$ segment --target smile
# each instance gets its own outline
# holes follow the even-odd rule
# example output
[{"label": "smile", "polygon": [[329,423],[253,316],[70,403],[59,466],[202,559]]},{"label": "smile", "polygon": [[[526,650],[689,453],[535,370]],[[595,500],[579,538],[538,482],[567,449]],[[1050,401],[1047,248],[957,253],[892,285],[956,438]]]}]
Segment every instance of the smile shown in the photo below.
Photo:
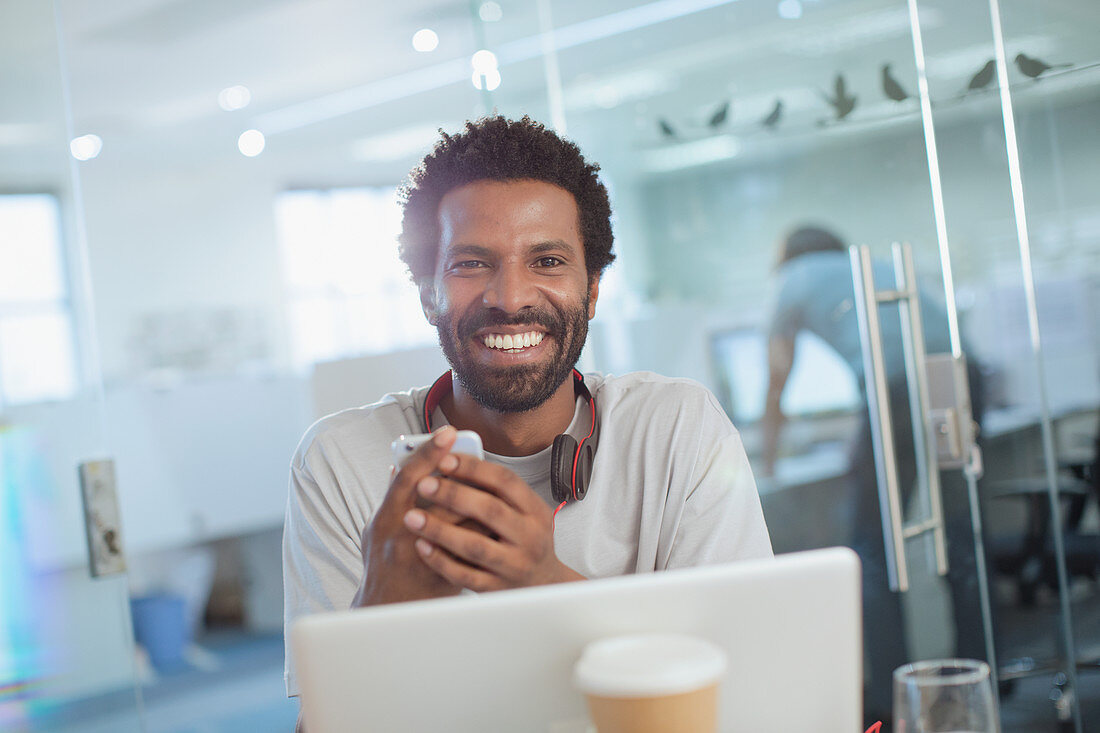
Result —
[{"label": "smile", "polygon": [[513,353],[517,352],[530,347],[538,346],[544,338],[544,333],[535,331],[518,334],[490,334],[485,336],[483,340],[484,344],[487,348]]}]

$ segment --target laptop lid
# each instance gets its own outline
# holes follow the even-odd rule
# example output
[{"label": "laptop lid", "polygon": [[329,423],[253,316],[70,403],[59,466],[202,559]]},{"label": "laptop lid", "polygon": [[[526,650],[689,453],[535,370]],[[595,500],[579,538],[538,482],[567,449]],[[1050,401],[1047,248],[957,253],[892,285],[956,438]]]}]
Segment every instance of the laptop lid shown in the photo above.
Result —
[{"label": "laptop lid", "polygon": [[714,642],[726,651],[731,664],[720,689],[720,731],[847,733],[860,729],[862,674],[858,556],[844,548],[833,548],[745,562],[320,614],[301,619],[291,631],[307,733],[358,731],[404,731],[580,733],[587,729],[585,701],[572,685],[572,669],[586,643],[608,636],[651,631],[693,634]]}]

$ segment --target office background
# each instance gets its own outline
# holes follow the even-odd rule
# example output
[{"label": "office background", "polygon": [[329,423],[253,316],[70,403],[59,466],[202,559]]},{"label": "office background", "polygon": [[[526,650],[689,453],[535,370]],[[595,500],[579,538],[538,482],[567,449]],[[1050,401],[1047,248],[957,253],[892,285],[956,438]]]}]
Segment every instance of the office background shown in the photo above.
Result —
[{"label": "office background", "polygon": [[[1028,536],[1054,534],[1041,504],[1055,488],[1078,492],[1095,443],[1100,392],[1100,107],[1099,8],[1088,0],[1007,0],[998,4],[887,0],[715,0],[353,3],[342,0],[129,0],[121,3],[6,1],[0,4],[0,634],[0,725],[65,731],[286,729],[296,707],[282,698],[280,536],[289,457],[302,431],[319,415],[430,380],[445,367],[395,250],[396,186],[438,134],[486,112],[532,116],[565,133],[601,166],[612,196],[618,261],[606,275],[582,368],[616,372],[644,369],[697,379],[718,393],[757,462],[765,366],[762,333],[777,243],[794,225],[817,222],[885,257],[893,241],[911,242],[922,283],[954,307],[972,353],[987,373],[989,514],[995,600],[1006,609],[996,630],[1017,688],[1005,698],[1007,730],[1054,730],[1060,715],[1100,725],[1100,694],[1088,666],[1100,658],[1096,565],[1086,562],[1098,524],[1090,503],[1075,535],[1086,560],[1060,580],[1047,547],[1022,557]],[[759,483],[777,552],[846,542],[844,447],[861,408],[858,385],[822,344],[800,344],[778,474]],[[113,458],[126,573],[92,577],[79,463]],[[925,657],[951,653],[943,582],[926,575],[909,599],[913,653]],[[1083,666],[1074,695],[1069,667]]]}]

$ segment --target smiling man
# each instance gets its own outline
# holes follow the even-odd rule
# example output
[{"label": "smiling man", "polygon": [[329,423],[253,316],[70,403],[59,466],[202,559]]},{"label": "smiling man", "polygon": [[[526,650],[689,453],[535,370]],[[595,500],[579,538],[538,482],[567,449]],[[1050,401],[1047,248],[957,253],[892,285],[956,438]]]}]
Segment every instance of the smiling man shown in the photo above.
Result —
[{"label": "smiling man", "polygon": [[[451,369],[433,385],[383,397],[379,402],[326,417],[309,429],[293,458],[284,540],[285,619],[288,628],[297,617],[313,612],[619,575],[770,556],[772,552],[753,478],[739,436],[712,395],[698,383],[640,372],[617,377],[575,372],[597,304],[601,274],[614,259],[608,192],[576,146],[529,119],[490,117],[468,124],[462,133],[444,138],[413,173],[406,188],[401,253],[419,289],[424,314],[435,327]],[[432,431],[436,434],[396,473],[391,466],[390,443],[400,435]],[[480,434],[487,453],[485,460],[450,452],[458,428]],[[293,696],[298,691],[288,647],[287,690]]]}]

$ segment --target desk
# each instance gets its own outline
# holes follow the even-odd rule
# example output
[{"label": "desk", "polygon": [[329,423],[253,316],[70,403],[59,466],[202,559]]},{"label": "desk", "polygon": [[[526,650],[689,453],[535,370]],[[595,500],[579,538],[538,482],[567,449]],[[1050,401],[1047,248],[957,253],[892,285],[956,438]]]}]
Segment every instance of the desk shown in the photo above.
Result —
[{"label": "desk", "polygon": [[757,477],[757,484],[774,551],[781,553],[851,544],[851,504],[849,498],[847,446],[833,443],[801,455],[778,459],[774,477]]}]

